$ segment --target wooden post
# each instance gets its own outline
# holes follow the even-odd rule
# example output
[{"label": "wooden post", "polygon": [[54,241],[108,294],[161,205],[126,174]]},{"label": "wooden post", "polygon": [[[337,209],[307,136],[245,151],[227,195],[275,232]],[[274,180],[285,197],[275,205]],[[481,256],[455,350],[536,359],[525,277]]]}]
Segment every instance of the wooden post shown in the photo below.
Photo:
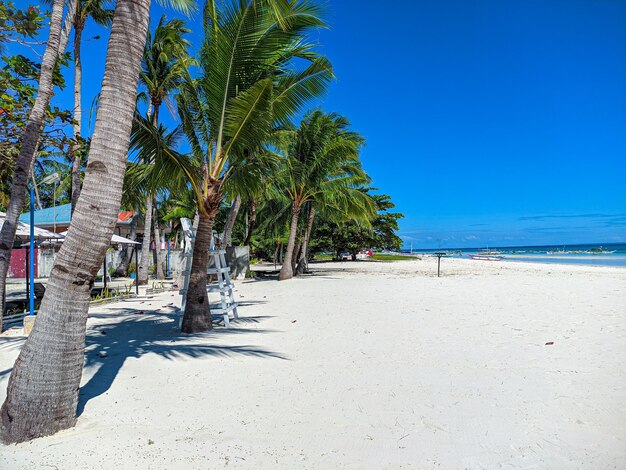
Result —
[{"label": "wooden post", "polygon": [[442,257],[447,255],[446,254],[445,252],[435,252],[437,253],[433,253],[437,256],[438,260],[438,263],[437,276],[440,277],[440,262]]}]

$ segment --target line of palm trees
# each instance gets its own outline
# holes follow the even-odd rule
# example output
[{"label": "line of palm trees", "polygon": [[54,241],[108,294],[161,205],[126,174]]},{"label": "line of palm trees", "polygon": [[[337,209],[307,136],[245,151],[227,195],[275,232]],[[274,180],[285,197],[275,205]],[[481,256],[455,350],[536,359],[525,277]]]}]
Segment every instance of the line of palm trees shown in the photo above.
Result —
[{"label": "line of palm trees", "polygon": [[[243,207],[247,220],[244,244],[251,241],[259,212],[264,211],[265,230],[289,234],[279,279],[286,280],[307,269],[308,248],[316,214],[335,220],[356,220],[366,225],[376,214],[376,206],[367,191],[370,181],[358,157],[364,141],[343,116],[317,109],[306,112],[298,125],[292,121],[308,104],[325,92],[334,75],[328,59],[316,51],[310,33],[325,26],[320,5],[312,0],[207,0],[202,9],[204,32],[197,55],[189,56],[188,30],[181,20],[160,19],[153,33],[148,33],[150,0],[118,0],[114,6],[106,0],[53,0],[48,42],[39,83],[39,94],[28,125],[14,173],[11,199],[0,237],[0,281],[4,284],[16,226],[43,121],[39,111],[47,109],[52,93],[51,73],[58,55],[63,52],[64,18],[75,30],[75,112],[81,113],[80,39],[87,15],[111,27],[103,83],[98,99],[94,133],[87,142],[77,119],[72,157],[72,224],[56,258],[33,330],[19,355],[9,381],[8,395],[0,411],[0,435],[5,442],[18,442],[50,434],[74,425],[84,354],[85,330],[90,291],[107,249],[121,203],[145,213],[145,231],[138,277],[147,280],[150,239],[160,240],[159,223],[151,223],[159,203],[173,216],[195,213],[197,230],[182,330],[188,334],[212,328],[206,285],[212,229],[226,201],[230,205],[224,228],[224,240],[229,244],[237,218]],[[172,130],[165,127],[159,117],[164,104],[181,124]],[[194,7],[193,0],[171,0],[171,5],[186,13]],[[87,147],[88,156],[83,177],[80,149]],[[186,141],[189,152],[177,150],[180,141]]]}]

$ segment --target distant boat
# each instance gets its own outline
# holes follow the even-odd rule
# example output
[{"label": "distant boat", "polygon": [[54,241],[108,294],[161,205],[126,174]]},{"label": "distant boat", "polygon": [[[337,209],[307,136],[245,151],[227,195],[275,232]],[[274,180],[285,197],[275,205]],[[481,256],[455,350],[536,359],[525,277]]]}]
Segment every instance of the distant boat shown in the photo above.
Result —
[{"label": "distant boat", "polygon": [[491,250],[487,247],[488,248],[479,250],[476,254],[471,256],[472,259],[482,260],[495,261],[500,261],[503,257],[502,252],[495,250]]},{"label": "distant boat", "polygon": [[471,259],[475,260],[494,261],[501,261],[504,257],[492,254],[488,254],[485,252],[480,252],[475,255],[471,255]]},{"label": "distant boat", "polygon": [[599,248],[594,248],[592,249],[588,252],[587,253],[596,255],[599,254],[610,254],[615,253],[615,250],[611,251],[604,250],[602,246],[597,247]]}]

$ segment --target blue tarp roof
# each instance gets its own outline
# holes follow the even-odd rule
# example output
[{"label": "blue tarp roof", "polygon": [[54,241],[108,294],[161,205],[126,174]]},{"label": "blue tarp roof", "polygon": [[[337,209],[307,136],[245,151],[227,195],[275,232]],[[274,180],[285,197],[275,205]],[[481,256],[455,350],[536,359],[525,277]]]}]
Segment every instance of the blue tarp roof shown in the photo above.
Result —
[{"label": "blue tarp roof", "polygon": [[[56,208],[51,207],[34,211],[34,225],[48,225],[52,226],[55,222],[60,225],[69,225],[71,218],[71,204],[56,205]],[[30,223],[30,216],[28,212],[20,214],[19,221],[25,223]],[[56,221],[52,220],[56,217]]]}]

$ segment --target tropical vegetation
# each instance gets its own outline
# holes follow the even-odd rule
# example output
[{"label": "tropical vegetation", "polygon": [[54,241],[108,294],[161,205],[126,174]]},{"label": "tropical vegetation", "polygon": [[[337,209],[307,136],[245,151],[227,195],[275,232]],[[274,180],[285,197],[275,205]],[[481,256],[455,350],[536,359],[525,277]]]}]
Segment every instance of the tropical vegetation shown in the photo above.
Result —
[{"label": "tropical vegetation", "polygon": [[[171,0],[170,6],[185,14],[201,6],[203,31],[197,48],[190,42],[193,34],[184,19],[161,16],[150,25],[150,0],[50,0],[49,32],[41,64],[23,54],[2,57],[0,117],[3,127],[0,206],[7,211],[0,235],[0,291],[4,289],[19,214],[24,210],[29,182],[36,189],[40,207],[61,201],[73,204],[71,226],[55,260],[34,327],[12,370],[6,399],[0,411],[0,436],[4,442],[21,442],[74,426],[83,364],[87,314],[91,290],[111,238],[120,208],[142,215],[141,258],[136,266],[126,257],[126,270],[134,269],[141,283],[147,283],[153,260],[157,278],[164,278],[160,242],[181,244],[181,218],[194,219],[195,230],[193,257],[181,327],[186,334],[213,328],[206,288],[210,246],[215,232],[222,233],[221,246],[248,245],[253,256],[280,263],[280,281],[308,272],[310,259],[321,252],[398,249],[397,222],[401,215],[393,212],[390,197],[375,192],[359,157],[366,139],[353,128],[345,116],[315,108],[335,77],[330,61],[315,47],[314,32],[327,26],[320,2],[312,0],[209,0],[198,6],[190,0]],[[94,104],[95,126],[90,136],[82,125],[84,110],[81,57],[82,33],[89,18],[110,30],[103,83]],[[12,38],[38,38],[46,16],[35,6],[22,11],[2,0],[0,11],[0,48]],[[74,81],[74,108],[68,112],[50,105],[56,87],[65,87],[64,70],[72,66]],[[54,171],[61,179],[56,188],[39,187],[41,179]],[[74,40],[70,53],[64,53],[72,30]],[[161,119],[166,108],[170,118]]]}]

